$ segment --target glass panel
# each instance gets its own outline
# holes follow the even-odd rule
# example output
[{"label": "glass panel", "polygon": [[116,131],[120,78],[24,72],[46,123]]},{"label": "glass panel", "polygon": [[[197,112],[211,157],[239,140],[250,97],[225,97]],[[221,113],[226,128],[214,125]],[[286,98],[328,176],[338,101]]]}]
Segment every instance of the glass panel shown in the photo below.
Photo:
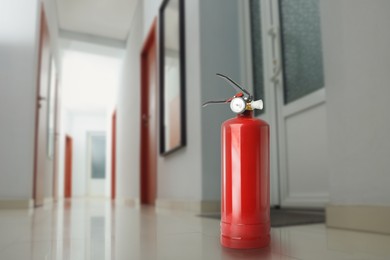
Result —
[{"label": "glass panel", "polygon": [[[251,37],[252,57],[252,61],[253,81],[254,91],[253,96],[254,94],[255,99],[264,99],[264,94],[263,71],[263,65],[262,42],[261,27],[260,4],[260,0],[250,0],[250,21]],[[263,110],[255,110],[255,115],[258,115],[264,112],[264,108]]]},{"label": "glass panel", "polygon": [[284,102],[286,104],[302,97],[324,86],[323,65],[320,23],[319,4],[319,0],[280,0],[280,12],[282,32],[282,50],[284,69]]},{"label": "glass panel", "polygon": [[96,136],[91,136],[91,152],[92,174],[92,178],[95,179],[103,179],[105,178],[106,166],[106,137],[104,136],[98,135],[100,136],[94,135]]}]

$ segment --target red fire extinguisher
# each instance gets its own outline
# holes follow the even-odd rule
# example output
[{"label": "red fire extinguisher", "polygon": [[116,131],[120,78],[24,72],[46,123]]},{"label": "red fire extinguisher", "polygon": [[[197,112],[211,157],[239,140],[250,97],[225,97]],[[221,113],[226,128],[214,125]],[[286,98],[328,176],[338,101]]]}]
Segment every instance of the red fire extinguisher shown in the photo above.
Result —
[{"label": "red fire extinguisher", "polygon": [[210,104],[230,103],[230,109],[238,115],[235,118],[229,119],[222,124],[222,165],[221,228],[221,233],[220,240],[222,245],[226,247],[239,249],[252,248],[260,248],[268,246],[270,242],[270,197],[269,164],[269,125],[264,121],[253,117],[253,109],[263,109],[263,104],[262,100],[254,101],[251,94],[227,76],[220,74],[216,74],[228,82],[237,92],[233,97],[222,101],[210,101],[203,104],[203,106]]}]

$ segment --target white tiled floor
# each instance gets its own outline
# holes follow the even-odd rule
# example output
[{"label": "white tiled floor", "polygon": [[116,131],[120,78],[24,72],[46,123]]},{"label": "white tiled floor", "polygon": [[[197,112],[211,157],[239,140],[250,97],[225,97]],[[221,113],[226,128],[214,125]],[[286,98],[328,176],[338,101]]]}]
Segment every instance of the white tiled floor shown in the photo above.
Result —
[{"label": "white tiled floor", "polygon": [[94,259],[156,259],[179,260],[200,259],[204,260],[225,259],[307,259],[314,260],[329,259],[333,260],[344,259],[390,259],[390,236],[333,229],[328,229],[323,225],[309,225],[272,229],[272,242],[269,248],[261,250],[233,250],[222,248],[219,243],[219,221],[214,219],[200,218],[188,212],[157,210],[151,207],[134,208],[127,206],[112,206],[111,202],[100,200],[85,200],[79,199],[56,204],[50,207],[33,210],[0,210],[0,260],[27,259]]}]

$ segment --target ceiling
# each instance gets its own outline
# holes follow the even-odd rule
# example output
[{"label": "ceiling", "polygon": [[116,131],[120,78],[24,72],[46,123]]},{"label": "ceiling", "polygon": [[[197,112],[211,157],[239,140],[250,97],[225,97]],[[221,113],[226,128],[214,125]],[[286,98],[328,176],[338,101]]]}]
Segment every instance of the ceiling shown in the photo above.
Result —
[{"label": "ceiling", "polygon": [[70,113],[103,114],[114,106],[119,77],[124,48],[129,32],[133,15],[139,0],[51,0],[56,2],[60,37],[61,83],[63,91],[62,96],[64,109]]},{"label": "ceiling", "polygon": [[89,35],[117,40],[121,41],[125,41],[129,32],[132,17],[138,1],[136,0],[56,0],[57,4],[57,8],[60,31],[64,31],[69,32]]}]

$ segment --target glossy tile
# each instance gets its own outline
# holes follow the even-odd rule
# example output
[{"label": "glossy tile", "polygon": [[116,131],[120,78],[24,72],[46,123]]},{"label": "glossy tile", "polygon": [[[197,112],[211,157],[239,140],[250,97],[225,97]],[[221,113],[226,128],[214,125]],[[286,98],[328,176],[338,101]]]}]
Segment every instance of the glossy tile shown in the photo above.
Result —
[{"label": "glossy tile", "polygon": [[328,229],[323,225],[311,225],[277,228],[271,229],[271,247],[260,250],[232,250],[221,247],[219,241],[219,221],[214,219],[201,218],[189,212],[156,209],[152,207],[144,207],[116,206],[107,200],[75,199],[71,201],[62,201],[50,207],[40,208],[32,211],[22,210],[0,210],[0,259],[53,259],[58,260],[73,259],[101,259],[105,260],[112,259],[162,259],[166,260],[185,259],[281,259],[316,259],[390,259],[390,236],[342,230]]}]

